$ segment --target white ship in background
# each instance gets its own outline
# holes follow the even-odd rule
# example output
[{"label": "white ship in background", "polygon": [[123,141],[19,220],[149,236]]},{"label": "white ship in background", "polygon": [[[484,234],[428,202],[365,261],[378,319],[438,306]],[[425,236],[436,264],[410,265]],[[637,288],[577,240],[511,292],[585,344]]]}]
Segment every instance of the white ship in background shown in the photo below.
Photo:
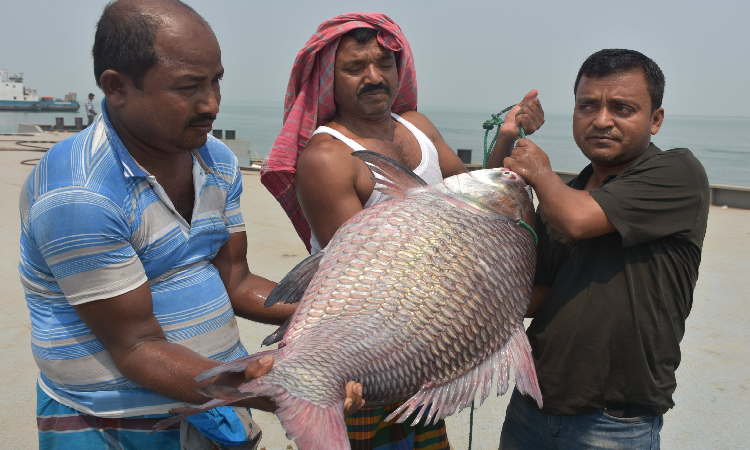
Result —
[{"label": "white ship in background", "polygon": [[19,111],[46,111],[77,112],[81,105],[76,101],[76,93],[69,93],[63,100],[50,97],[38,97],[37,91],[23,86],[23,74],[19,75],[10,75],[6,69],[0,69],[0,111],[4,110]]}]

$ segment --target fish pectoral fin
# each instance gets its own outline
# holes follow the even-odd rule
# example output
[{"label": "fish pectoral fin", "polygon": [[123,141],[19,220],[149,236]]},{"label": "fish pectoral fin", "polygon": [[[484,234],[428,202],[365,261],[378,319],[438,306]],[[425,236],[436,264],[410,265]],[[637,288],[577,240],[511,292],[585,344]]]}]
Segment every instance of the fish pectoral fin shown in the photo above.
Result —
[{"label": "fish pectoral fin", "polygon": [[397,423],[405,422],[420,406],[412,425],[416,425],[426,413],[425,424],[429,424],[432,419],[434,423],[468,406],[475,398],[477,392],[481,387],[481,401],[483,402],[489,394],[493,381],[497,378],[498,388],[498,396],[504,394],[508,388],[509,368],[512,363],[515,369],[516,386],[520,392],[528,394],[536,400],[539,407],[542,408],[542,400],[528,339],[522,326],[517,326],[504,346],[481,362],[471,370],[451,381],[441,384],[432,383],[423,385],[420,390],[386,418],[388,422],[399,416]]},{"label": "fish pectoral fin", "polygon": [[376,183],[375,189],[387,195],[395,197],[403,197],[408,190],[427,186],[427,183],[407,167],[396,161],[390,158],[375,152],[364,150],[359,150],[352,153],[352,155],[357,157],[367,164],[368,168],[375,174],[380,175],[386,179],[375,179]]},{"label": "fish pectoral fin", "polygon": [[307,287],[317,271],[321,260],[324,255],[324,250],[307,258],[295,266],[276,286],[269,295],[264,304],[266,308],[282,301],[289,304],[299,302],[303,295]]},{"label": "fish pectoral fin", "polygon": [[292,315],[275,331],[264,339],[261,345],[266,346],[271,345],[278,342],[282,340],[284,335],[285,334],[294,315]]}]

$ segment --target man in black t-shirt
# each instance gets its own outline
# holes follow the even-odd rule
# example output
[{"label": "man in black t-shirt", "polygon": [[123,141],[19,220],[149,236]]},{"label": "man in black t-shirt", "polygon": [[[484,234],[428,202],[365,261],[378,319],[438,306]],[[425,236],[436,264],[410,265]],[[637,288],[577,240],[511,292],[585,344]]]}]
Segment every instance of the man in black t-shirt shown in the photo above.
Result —
[{"label": "man in black t-shirt", "polygon": [[537,274],[528,316],[535,317],[527,331],[544,402],[541,410],[514,391],[506,414],[500,449],[659,448],[663,414],[674,405],[672,395],[676,387],[675,372],[680,362],[680,344],[692,303],[708,216],[709,187],[704,168],[687,148],[662,151],[651,143],[651,137],[659,131],[665,114],[661,104],[665,81],[661,70],[652,60],[632,50],[602,50],[590,56],[581,67],[574,87],[575,103],[573,130],[576,143],[591,163],[567,186],[552,171],[546,154],[528,139],[521,139],[504,164],[523,177],[536,191],[539,201],[537,228],[539,237]]}]

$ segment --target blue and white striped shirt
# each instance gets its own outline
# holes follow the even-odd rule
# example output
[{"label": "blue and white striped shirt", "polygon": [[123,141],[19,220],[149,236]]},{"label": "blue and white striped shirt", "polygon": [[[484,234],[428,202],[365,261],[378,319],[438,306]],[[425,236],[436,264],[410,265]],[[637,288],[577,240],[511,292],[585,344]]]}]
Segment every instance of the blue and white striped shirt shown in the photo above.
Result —
[{"label": "blue and white striped shirt", "polygon": [[117,370],[109,354],[70,306],[110,298],[130,291],[146,282],[150,283],[154,313],[170,342],[176,342],[208,358],[226,362],[247,354],[240,341],[236,320],[225,288],[214,265],[210,263],[232,232],[245,231],[239,203],[242,190],[242,178],[236,157],[219,141],[209,136],[207,144],[193,152],[193,177],[197,197],[190,225],[177,212],[156,179],[144,171],[128,153],[109,121],[103,100],[102,113],[93,125],[49,150],[29,176],[21,192],[20,203],[22,229],[19,271],[31,317],[32,329],[31,347],[40,372],[39,384],[46,393],[61,403],[87,414],[103,417],[125,417],[148,414],[161,414],[182,404],[140,387]]}]

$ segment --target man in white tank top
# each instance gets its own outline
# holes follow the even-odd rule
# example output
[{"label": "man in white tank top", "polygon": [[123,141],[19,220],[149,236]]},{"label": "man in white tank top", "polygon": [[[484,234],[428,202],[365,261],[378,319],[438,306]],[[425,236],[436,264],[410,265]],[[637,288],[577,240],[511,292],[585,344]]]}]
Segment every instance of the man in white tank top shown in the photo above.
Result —
[{"label": "man in white tank top", "polygon": [[[350,153],[360,150],[370,150],[387,156],[410,168],[429,184],[437,184],[447,177],[465,172],[466,168],[427,117],[415,111],[408,111],[398,115],[390,112],[399,88],[397,60],[394,52],[382,46],[376,38],[377,30],[361,27],[342,36],[335,54],[333,92],[336,108],[335,118],[316,130],[297,160],[295,183],[297,198],[312,231],[310,242],[313,255],[324,248],[341,225],[361,210],[391,198],[374,190],[373,175],[368,167]],[[531,91],[521,104],[509,113],[495,149],[503,154],[509,153],[519,133],[516,121],[523,124],[528,134],[533,133],[545,120],[535,91]],[[435,425],[412,428],[403,423],[403,431],[394,431],[389,445],[378,444],[380,449],[411,448],[408,442],[430,436],[434,443],[428,449],[449,448],[444,420]],[[348,431],[380,430],[383,426],[373,423],[386,417],[383,407],[370,408],[366,406],[356,414],[347,418]],[[351,433],[352,448],[370,448],[370,433]]]},{"label": "man in white tank top", "polygon": [[[297,197],[312,231],[311,245],[313,254],[323,249],[341,225],[362,209],[389,199],[374,189],[373,174],[362,161],[350,154],[357,150],[370,150],[392,158],[413,170],[429,184],[439,183],[444,178],[468,171],[466,167],[443,139],[439,132],[427,117],[415,111],[408,111],[399,116],[390,112],[397,91],[398,77],[395,53],[377,43],[376,30],[360,27],[343,36],[338,46],[334,67],[334,96],[337,108],[334,119],[317,129],[306,148],[299,156],[295,178]],[[509,151],[518,135],[518,127],[512,118],[517,117],[524,125],[527,134],[533,133],[543,122],[543,113],[535,89],[526,96],[519,107],[509,113],[495,148],[507,146]]]}]

